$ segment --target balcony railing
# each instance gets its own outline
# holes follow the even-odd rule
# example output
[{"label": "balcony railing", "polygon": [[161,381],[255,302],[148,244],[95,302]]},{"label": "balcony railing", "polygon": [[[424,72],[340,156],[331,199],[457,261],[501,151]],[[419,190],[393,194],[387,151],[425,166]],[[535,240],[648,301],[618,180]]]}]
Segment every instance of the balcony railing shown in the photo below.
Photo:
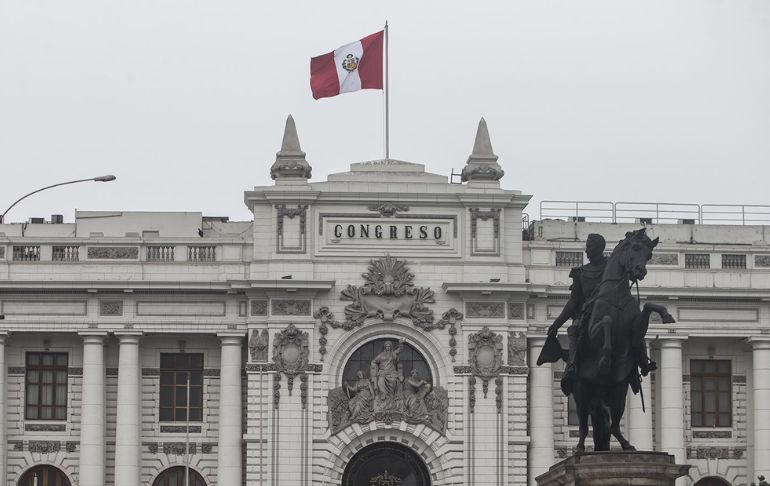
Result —
[{"label": "balcony railing", "polygon": [[216,261],[215,246],[188,246],[188,261],[193,262],[212,262]]},{"label": "balcony railing", "polygon": [[28,262],[40,261],[40,246],[24,245],[26,246],[13,246],[13,261]]},{"label": "balcony railing", "polygon": [[170,262],[174,261],[174,246],[167,246],[149,246],[146,248],[147,252],[146,254],[147,256],[146,260],[149,262]]},{"label": "balcony railing", "polygon": [[711,224],[734,225],[770,225],[770,205],[749,205],[635,202],[583,201],[550,201],[540,202],[540,219],[558,219],[572,221],[623,223],[672,224]]},{"label": "balcony railing", "polygon": [[60,262],[70,262],[79,261],[79,246],[52,246],[52,260]]}]

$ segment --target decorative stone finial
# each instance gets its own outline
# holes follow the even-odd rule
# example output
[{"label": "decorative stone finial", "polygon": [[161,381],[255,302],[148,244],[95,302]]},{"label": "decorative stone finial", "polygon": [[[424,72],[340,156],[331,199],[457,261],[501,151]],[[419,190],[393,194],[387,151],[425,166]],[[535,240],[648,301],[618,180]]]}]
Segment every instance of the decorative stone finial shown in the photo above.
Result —
[{"label": "decorative stone finial", "polygon": [[272,179],[310,179],[312,170],[305,158],[306,153],[301,150],[295,124],[293,117],[290,114],[287,119],[281,149],[277,154],[277,158],[271,169],[271,175]]},{"label": "decorative stone finial", "polygon": [[498,181],[505,173],[497,162],[498,156],[494,154],[491,143],[486,122],[482,116],[479,123],[473,149],[471,154],[468,159],[467,164],[463,169],[461,177],[462,182],[473,181]]}]

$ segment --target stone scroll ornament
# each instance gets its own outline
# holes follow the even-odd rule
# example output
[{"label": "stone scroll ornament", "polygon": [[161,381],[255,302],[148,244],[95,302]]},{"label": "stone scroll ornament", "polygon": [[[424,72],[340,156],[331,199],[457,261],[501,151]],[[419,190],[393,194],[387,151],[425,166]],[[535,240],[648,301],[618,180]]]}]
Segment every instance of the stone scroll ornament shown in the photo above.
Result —
[{"label": "stone scroll ornament", "polygon": [[469,335],[468,349],[470,360],[471,373],[476,376],[482,379],[482,388],[485,399],[487,396],[490,379],[494,379],[498,377],[503,365],[503,336],[492,332],[486,325],[477,333]]},{"label": "stone scroll ornament", "polygon": [[296,376],[304,374],[308,367],[309,359],[308,334],[296,328],[295,324],[289,324],[287,328],[276,334],[273,341],[273,361],[276,365],[278,380],[280,380],[280,373],[286,374],[287,378],[287,388],[291,396],[294,380]]},{"label": "stone scroll ornament", "polygon": [[433,311],[424,304],[435,303],[434,293],[430,288],[416,287],[413,282],[415,276],[409,270],[405,261],[387,255],[379,259],[370,261],[368,272],[363,274],[365,284],[360,287],[349,285],[341,293],[341,300],[352,302],[344,308],[345,321],[339,325],[329,324],[333,327],[341,327],[351,329],[362,325],[367,318],[377,318],[387,322],[400,318],[410,319],[417,328],[432,329],[434,321]]},{"label": "stone scroll ornament", "polygon": [[448,411],[448,391],[440,386],[434,386],[413,368],[408,377],[403,376],[403,370],[399,361],[401,347],[400,343],[394,347],[393,342],[387,341],[384,345],[382,351],[371,361],[370,365],[358,370],[356,380],[330,390],[327,398],[329,426],[331,433],[335,434],[353,423],[368,424],[374,421],[389,423],[402,421],[412,424],[424,424],[443,434],[446,430]]}]

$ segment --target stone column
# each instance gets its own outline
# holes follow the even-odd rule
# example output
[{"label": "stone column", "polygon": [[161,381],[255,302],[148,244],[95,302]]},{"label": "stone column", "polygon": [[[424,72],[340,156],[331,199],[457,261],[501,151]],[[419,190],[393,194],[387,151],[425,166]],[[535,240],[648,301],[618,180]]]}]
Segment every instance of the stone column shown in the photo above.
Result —
[{"label": "stone column", "polygon": [[752,355],[753,369],[752,386],[753,426],[753,457],[754,471],[750,480],[755,480],[759,474],[770,478],[770,344],[770,338],[749,338],[753,350]]},{"label": "stone column", "polygon": [[6,417],[7,391],[6,374],[7,368],[5,360],[5,342],[7,335],[7,331],[0,331],[0,484],[5,484],[7,472],[7,421]]},{"label": "stone column", "polygon": [[239,334],[229,333],[220,333],[221,347],[219,423],[217,485],[231,485],[242,484],[242,441],[243,437],[242,420],[241,372],[243,368],[241,348],[243,336]]},{"label": "stone column", "polygon": [[105,482],[105,385],[104,342],[107,332],[93,330],[80,333],[84,343],[83,350],[83,364],[81,410],[80,453],[79,474],[80,478],[79,486],[103,486]]},{"label": "stone column", "polygon": [[551,364],[537,366],[536,362],[545,341],[545,337],[536,337],[529,340],[529,362],[530,370],[529,413],[530,421],[529,482],[530,486],[536,486],[535,478],[544,473],[554,464],[554,441],[553,388],[553,373]]},{"label": "stone column", "polygon": [[[682,344],[686,337],[680,336],[666,336],[660,338],[660,369],[657,373],[661,383],[659,405],[661,425],[660,450],[674,455],[677,464],[686,464],[684,436],[684,399],[682,373]],[[678,486],[686,484],[685,479],[681,479],[676,481]]]},{"label": "stone column", "polygon": [[118,373],[117,406],[115,449],[115,486],[140,486],[140,436],[141,432],[140,413],[139,341],[142,333],[138,331],[123,331],[114,333],[120,341]]},{"label": "stone column", "polygon": [[[646,377],[643,377],[641,394],[643,395],[646,412],[642,411],[642,400],[640,396],[629,392],[629,413],[628,417],[629,439],[632,444],[640,451],[653,451],[653,429],[651,403],[652,392],[651,391],[651,374]],[[649,350],[649,341],[646,340],[647,346]]]}]

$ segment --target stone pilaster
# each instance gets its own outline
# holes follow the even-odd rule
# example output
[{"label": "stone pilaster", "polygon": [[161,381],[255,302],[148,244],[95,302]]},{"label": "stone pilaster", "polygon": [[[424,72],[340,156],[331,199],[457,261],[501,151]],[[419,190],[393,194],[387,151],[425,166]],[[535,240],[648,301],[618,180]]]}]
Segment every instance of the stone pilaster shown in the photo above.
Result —
[{"label": "stone pilaster", "polygon": [[7,336],[7,331],[0,331],[0,483],[4,484],[6,482],[7,470],[7,421],[6,416],[7,412],[6,408],[7,404],[7,385],[6,374],[7,368],[5,360],[5,343]]},{"label": "stone pilaster", "polygon": [[653,428],[651,404],[651,375],[642,378],[642,393],[646,412],[642,410],[642,398],[638,395],[634,395],[629,391],[629,411],[628,418],[629,440],[639,451],[653,451]]},{"label": "stone pilaster", "polygon": [[242,444],[243,440],[242,419],[241,372],[243,368],[242,357],[242,347],[243,335],[230,333],[223,333],[219,335],[221,342],[220,390],[219,425],[217,484],[227,485],[242,484]]},{"label": "stone pilaster", "polygon": [[80,332],[83,342],[83,362],[80,441],[79,486],[103,486],[105,482],[105,382],[104,344],[107,331],[95,331]]},{"label": "stone pilaster", "polygon": [[752,359],[753,365],[752,388],[753,423],[753,459],[754,473],[749,476],[753,479],[760,475],[770,478],[770,428],[770,338],[749,338],[752,348]]},{"label": "stone pilaster", "polygon": [[538,337],[529,339],[530,389],[529,393],[530,439],[529,462],[529,482],[530,486],[536,485],[535,477],[545,473],[554,463],[554,429],[553,398],[553,376],[552,365],[548,363],[541,366],[535,364],[545,341],[545,337]]},{"label": "stone pilaster", "polygon": [[[684,429],[684,409],[682,344],[686,337],[680,336],[666,336],[660,338],[660,369],[657,373],[661,383],[659,402],[660,419],[661,423],[660,451],[671,454],[675,457],[675,463],[684,464],[687,460],[685,452]],[[681,486],[687,483],[682,479],[678,479],[676,485]]]},{"label": "stone pilaster", "polygon": [[139,342],[142,333],[138,331],[124,331],[115,333],[120,341],[118,373],[117,404],[115,456],[115,486],[138,486],[140,482],[140,443],[141,426],[140,419],[140,382],[139,359]]}]

